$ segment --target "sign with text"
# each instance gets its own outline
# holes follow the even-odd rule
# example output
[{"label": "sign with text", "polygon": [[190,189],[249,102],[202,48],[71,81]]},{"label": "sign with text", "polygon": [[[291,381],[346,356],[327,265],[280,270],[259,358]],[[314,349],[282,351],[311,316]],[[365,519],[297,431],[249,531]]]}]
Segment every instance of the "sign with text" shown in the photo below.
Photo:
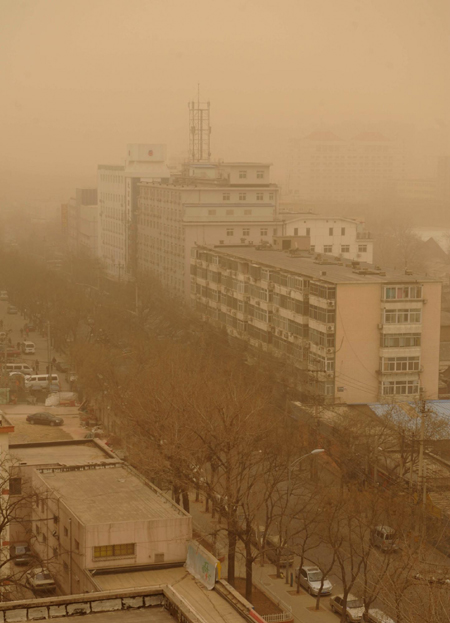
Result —
[{"label": "sign with text", "polygon": [[186,566],[187,570],[209,590],[213,589],[217,578],[220,579],[220,563],[216,558],[196,541],[190,540],[192,541],[188,541]]}]

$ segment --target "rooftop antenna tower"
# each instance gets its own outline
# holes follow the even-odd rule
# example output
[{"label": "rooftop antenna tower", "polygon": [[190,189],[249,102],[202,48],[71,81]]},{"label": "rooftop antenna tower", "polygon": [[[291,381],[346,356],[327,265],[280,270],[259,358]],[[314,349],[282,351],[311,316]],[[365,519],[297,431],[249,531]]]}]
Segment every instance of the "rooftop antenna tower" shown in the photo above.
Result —
[{"label": "rooftop antenna tower", "polygon": [[189,161],[196,163],[203,163],[210,162],[211,157],[210,144],[211,127],[210,124],[210,102],[200,102],[200,85],[198,85],[197,101],[192,101],[188,103],[189,113]]}]

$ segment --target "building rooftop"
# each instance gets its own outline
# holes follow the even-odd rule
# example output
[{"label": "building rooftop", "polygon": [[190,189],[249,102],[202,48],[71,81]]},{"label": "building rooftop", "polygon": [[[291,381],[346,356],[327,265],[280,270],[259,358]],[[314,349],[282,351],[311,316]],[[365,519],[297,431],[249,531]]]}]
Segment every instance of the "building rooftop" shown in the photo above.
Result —
[{"label": "building rooftop", "polygon": [[[340,284],[349,283],[398,283],[439,282],[440,280],[421,274],[405,275],[404,271],[390,271],[386,275],[374,274],[357,274],[350,260],[343,260],[339,263],[330,255],[322,255],[320,263],[315,253],[307,256],[292,256],[283,251],[271,249],[263,249],[259,250],[253,246],[247,245],[225,246],[227,245],[213,246],[202,245],[196,248],[219,253],[227,256],[231,259],[243,260],[264,265],[270,268],[277,268],[299,274],[328,283]],[[374,270],[372,265],[362,262],[357,270]]]},{"label": "building rooftop", "polygon": [[211,623],[242,623],[244,617],[238,611],[215,590],[205,590],[186,569],[180,567],[175,568],[113,573],[103,575],[95,574],[95,581],[103,591],[117,591],[128,588],[159,586],[164,585],[169,586],[178,598],[189,606],[201,621]]},{"label": "building rooftop", "polygon": [[131,468],[118,463],[114,466],[100,467],[88,466],[84,469],[69,469],[65,471],[38,471],[43,482],[54,491],[61,495],[61,499],[78,517],[84,524],[106,524],[130,521],[143,521],[165,519],[172,519],[189,516],[185,512],[155,487],[139,476]]},{"label": "building rooftop", "polygon": [[35,443],[19,444],[10,444],[9,450],[12,457],[20,463],[30,465],[80,465],[93,462],[97,463],[106,461],[117,462],[117,458],[113,457],[111,453],[94,440],[82,440],[82,443],[76,442]]}]

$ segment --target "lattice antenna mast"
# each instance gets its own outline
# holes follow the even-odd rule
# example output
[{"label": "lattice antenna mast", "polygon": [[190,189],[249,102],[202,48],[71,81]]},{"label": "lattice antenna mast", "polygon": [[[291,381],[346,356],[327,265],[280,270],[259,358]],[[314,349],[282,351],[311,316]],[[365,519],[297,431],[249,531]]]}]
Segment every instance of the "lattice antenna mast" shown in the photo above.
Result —
[{"label": "lattice antenna mast", "polygon": [[200,102],[200,87],[198,86],[197,102],[193,101],[189,102],[189,160],[192,162],[210,162],[211,157],[210,144],[211,127],[210,124],[210,102]]}]

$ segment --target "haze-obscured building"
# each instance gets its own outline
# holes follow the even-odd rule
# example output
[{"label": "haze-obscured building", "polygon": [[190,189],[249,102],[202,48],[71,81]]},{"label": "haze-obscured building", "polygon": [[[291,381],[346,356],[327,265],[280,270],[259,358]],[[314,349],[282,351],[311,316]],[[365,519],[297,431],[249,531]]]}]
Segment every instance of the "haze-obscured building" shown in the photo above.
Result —
[{"label": "haze-obscured building", "polygon": [[291,142],[289,158],[289,171],[287,193],[289,200],[303,204],[313,203],[364,204],[382,199],[392,194],[393,180],[404,177],[404,150],[401,143],[387,138],[379,132],[362,132],[350,139],[345,139],[330,131],[315,131],[302,138]]},{"label": "haze-obscured building", "polygon": [[81,254],[85,254],[92,257],[98,257],[98,227],[99,221],[98,216],[97,193],[97,189],[93,188],[77,188],[75,197],[70,199],[66,207],[63,211],[65,218],[68,250],[75,255]]}]

